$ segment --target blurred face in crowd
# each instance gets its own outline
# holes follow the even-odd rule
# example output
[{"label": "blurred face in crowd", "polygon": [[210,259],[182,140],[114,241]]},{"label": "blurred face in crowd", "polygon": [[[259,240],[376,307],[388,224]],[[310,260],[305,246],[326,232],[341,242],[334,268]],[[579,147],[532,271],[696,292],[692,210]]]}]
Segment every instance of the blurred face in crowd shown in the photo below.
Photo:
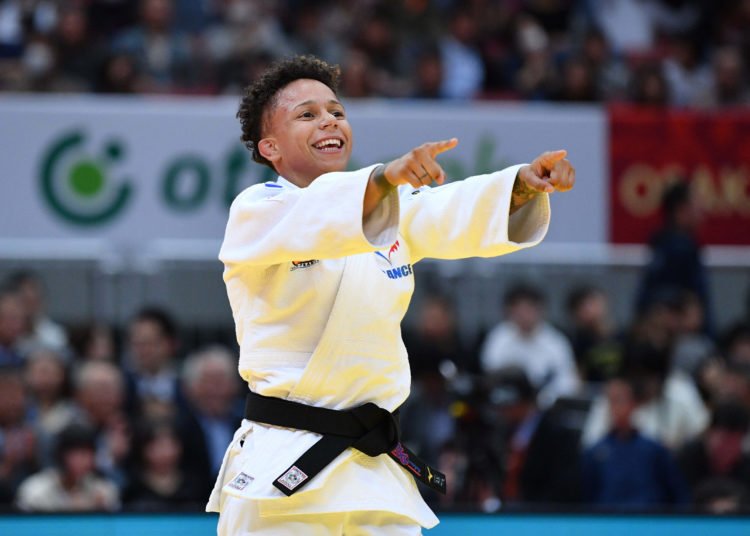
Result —
[{"label": "blurred face in crowd", "polygon": [[51,402],[60,398],[65,380],[65,366],[61,358],[55,352],[47,350],[41,350],[31,354],[27,362],[26,373],[26,382],[33,396],[40,401],[47,401]]},{"label": "blurred face in crowd", "polygon": [[63,453],[62,460],[63,472],[67,481],[73,483],[77,483],[92,472],[95,467],[95,453],[92,449],[85,447],[78,447],[70,449]]},{"label": "blurred face in crowd", "polygon": [[508,319],[514,323],[523,334],[531,334],[539,325],[542,321],[543,317],[543,309],[542,305],[532,300],[525,298],[521,298],[508,306]]},{"label": "blurred face in crowd", "polygon": [[574,313],[575,317],[575,321],[578,326],[599,329],[608,323],[608,304],[606,296],[602,292],[594,291],[588,294],[580,303]]},{"label": "blurred face in crowd", "polygon": [[130,347],[136,368],[140,373],[155,374],[170,364],[175,350],[176,343],[172,338],[165,334],[158,323],[147,319],[135,320],[130,329]]},{"label": "blurred face in crowd", "polygon": [[237,394],[237,384],[233,369],[219,359],[205,359],[197,365],[198,369],[196,376],[192,381],[189,390],[192,401],[200,411],[209,416],[220,417],[225,416],[229,410],[234,399]]},{"label": "blurred face in crowd", "polygon": [[631,420],[634,412],[637,406],[634,394],[630,385],[626,382],[619,380],[613,380],[607,385],[606,394],[609,406],[610,416],[613,429],[625,432],[629,431],[632,427]]},{"label": "blurred face in crowd", "polygon": [[704,311],[701,303],[694,295],[685,303],[680,312],[680,329],[682,333],[696,333],[700,331],[704,320]]},{"label": "blurred face in crowd", "polygon": [[30,278],[24,280],[18,289],[18,293],[24,307],[28,316],[33,319],[38,317],[44,312],[44,290],[40,281]]},{"label": "blurred face in crowd", "polygon": [[0,295],[0,344],[7,347],[13,346],[24,333],[26,324],[26,315],[24,306],[20,298],[13,294]]},{"label": "blurred face in crowd", "polygon": [[261,154],[273,164],[278,173],[299,186],[305,187],[321,174],[345,170],[350,157],[353,140],[352,132],[343,107],[332,90],[318,80],[300,79],[289,84],[278,92],[271,108],[265,113],[263,136],[258,145]]},{"label": "blurred face in crowd", "polygon": [[443,339],[452,336],[454,331],[454,317],[450,308],[440,300],[428,299],[424,304],[420,312],[419,323],[419,330],[424,337]]},{"label": "blurred face in crowd", "polygon": [[168,29],[172,19],[172,12],[173,6],[171,0],[142,0],[142,18],[145,26],[154,31],[162,31]]},{"label": "blurred face in crowd", "polygon": [[112,365],[105,363],[90,363],[82,374],[77,390],[76,396],[79,404],[95,425],[104,425],[121,412],[124,399],[123,381],[119,370]]},{"label": "blurred face in crowd", "polygon": [[176,436],[169,430],[165,428],[157,432],[155,436],[144,446],[144,461],[149,469],[158,473],[171,472],[178,466],[182,450],[181,444]]},{"label": "blurred face in crowd", "polygon": [[25,390],[21,377],[15,374],[4,374],[0,376],[0,427],[7,427],[16,426],[22,423],[26,412],[25,404],[26,402]]},{"label": "blurred face in crowd", "polygon": [[61,13],[60,19],[58,27],[61,40],[68,45],[73,45],[80,44],[86,41],[87,33],[87,20],[84,11],[77,9],[67,9]]}]

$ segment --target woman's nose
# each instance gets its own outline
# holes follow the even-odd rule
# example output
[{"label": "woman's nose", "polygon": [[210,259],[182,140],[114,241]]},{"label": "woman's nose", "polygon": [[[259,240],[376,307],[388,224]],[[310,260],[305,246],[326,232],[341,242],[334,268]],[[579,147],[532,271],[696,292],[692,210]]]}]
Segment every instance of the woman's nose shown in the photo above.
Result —
[{"label": "woman's nose", "polygon": [[332,125],[337,127],[337,118],[333,114],[329,113],[325,113],[322,118],[320,125],[320,128],[323,129],[327,128]]}]

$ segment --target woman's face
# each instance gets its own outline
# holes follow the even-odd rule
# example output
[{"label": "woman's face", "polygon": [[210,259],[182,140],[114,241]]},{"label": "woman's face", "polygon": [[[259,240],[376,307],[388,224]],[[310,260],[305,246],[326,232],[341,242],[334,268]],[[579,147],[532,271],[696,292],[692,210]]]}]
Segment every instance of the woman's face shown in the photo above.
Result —
[{"label": "woman's face", "polygon": [[353,136],[343,106],[329,87],[319,81],[308,79],[300,79],[289,84],[277,93],[273,101],[272,108],[267,112],[263,129],[264,138],[259,141],[259,149],[262,155],[271,162],[280,174],[299,186],[306,186],[319,176],[325,173],[345,170],[351,154]]}]

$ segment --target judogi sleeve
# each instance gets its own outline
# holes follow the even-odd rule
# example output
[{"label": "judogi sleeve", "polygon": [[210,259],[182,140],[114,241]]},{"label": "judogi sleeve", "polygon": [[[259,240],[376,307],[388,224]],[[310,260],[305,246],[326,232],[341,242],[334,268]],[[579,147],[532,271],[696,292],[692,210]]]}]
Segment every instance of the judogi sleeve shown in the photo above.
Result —
[{"label": "judogi sleeve", "polygon": [[377,250],[391,245],[397,238],[399,215],[399,197],[395,191],[382,200],[372,214],[363,223],[363,210],[364,194],[373,166],[352,172],[339,172],[322,175],[305,188],[294,189],[266,187],[260,184],[249,188],[237,197],[231,206],[225,235],[219,257],[228,268],[245,265],[271,265],[294,260],[336,258]]},{"label": "judogi sleeve", "polygon": [[473,257],[494,257],[535,245],[542,240],[548,229],[550,218],[549,194],[540,194],[516,211],[513,215],[509,215],[512,190],[516,175],[522,164],[489,174],[471,177],[435,188],[401,189],[401,215],[400,232],[409,245],[413,262],[426,257],[448,259]]}]

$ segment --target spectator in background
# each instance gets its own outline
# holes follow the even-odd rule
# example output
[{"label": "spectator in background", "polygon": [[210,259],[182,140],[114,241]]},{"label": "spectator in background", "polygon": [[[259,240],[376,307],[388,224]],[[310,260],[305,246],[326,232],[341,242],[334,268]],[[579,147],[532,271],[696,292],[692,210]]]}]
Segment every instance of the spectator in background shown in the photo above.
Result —
[{"label": "spectator in background", "polygon": [[90,91],[99,59],[97,50],[91,37],[89,29],[89,20],[85,10],[82,6],[68,5],[62,7],[59,14],[59,20],[55,31],[52,37],[52,44],[55,54],[58,75],[65,78],[83,90]]},{"label": "spectator in background", "polygon": [[20,367],[23,361],[19,349],[20,342],[25,331],[26,319],[24,308],[21,300],[16,292],[0,289],[0,367]]},{"label": "spectator in background", "polygon": [[523,369],[517,366],[510,366],[493,372],[487,379],[489,387],[488,401],[490,410],[496,414],[505,431],[505,436],[502,466],[499,468],[503,475],[501,497],[504,502],[517,501],[521,498],[521,475],[525,464],[528,448],[536,431],[542,415],[537,406],[535,390]]},{"label": "spectator in background", "polygon": [[646,62],[636,67],[632,76],[630,93],[632,102],[639,105],[654,107],[665,107],[669,102],[669,92],[666,80],[661,66],[657,64]]},{"label": "spectator in background", "polygon": [[674,343],[672,362],[674,368],[683,372],[692,378],[696,377],[701,368],[716,352],[716,344],[702,331],[705,323],[705,316],[702,303],[692,291],[683,291],[677,299],[676,309],[677,319],[677,330]]},{"label": "spectator in background", "polygon": [[178,347],[177,328],[173,318],[164,310],[152,307],[148,307],[139,311],[131,321],[129,328],[129,340],[130,360],[126,371],[127,393],[127,407],[131,414],[142,412],[145,408],[162,403],[180,406],[183,402],[179,388],[179,382],[176,353]]},{"label": "spectator in background", "polygon": [[435,368],[423,372],[413,386],[409,397],[402,407],[400,421],[403,441],[428,463],[437,464],[442,446],[452,439],[456,433],[455,421],[451,412],[452,397],[448,390],[446,378]]},{"label": "spectator in background", "polygon": [[425,46],[418,56],[415,71],[416,75],[414,85],[413,98],[424,99],[439,99],[441,96],[441,88],[444,76],[442,58],[439,49],[434,46]]},{"label": "spectator in background", "polygon": [[520,66],[515,75],[515,88],[521,97],[530,100],[537,100],[546,99],[549,95],[550,89],[554,84],[554,67],[551,60],[551,53],[549,49],[549,38],[543,29],[533,18],[519,15],[515,34],[516,47],[519,53]]},{"label": "spectator in background", "polygon": [[139,75],[138,80],[139,92],[165,92],[189,85],[191,76],[190,67],[190,46],[186,35],[172,30],[174,0],[141,0],[139,6],[139,23],[116,36],[111,49],[118,54],[127,54],[135,60],[136,68]]},{"label": "spectator in background", "polygon": [[441,86],[441,96],[450,99],[468,99],[476,97],[482,89],[485,76],[485,69],[478,48],[477,31],[476,22],[467,10],[457,9],[449,19],[449,32],[441,39],[439,44],[443,76]]},{"label": "spectator in background", "polygon": [[544,320],[544,297],[536,287],[524,284],[512,286],[504,297],[505,320],[489,332],[481,350],[480,357],[482,370],[487,374],[509,366],[519,366],[525,371],[539,395],[539,403],[542,408],[550,407],[557,397],[572,395],[578,391],[580,385],[570,344],[564,335]]},{"label": "spectator in background", "polygon": [[103,361],[113,363],[117,361],[114,331],[112,327],[106,324],[95,321],[93,322],[79,326],[71,330],[70,336],[72,349],[78,361]]},{"label": "spectator in background", "polygon": [[19,508],[26,511],[67,512],[113,510],[119,509],[119,492],[113,483],[97,474],[95,470],[95,437],[93,431],[81,425],[71,425],[62,431],[57,439],[56,452],[56,466],[45,470],[30,477],[22,483],[18,490],[16,501]]},{"label": "spectator in background", "polygon": [[638,399],[636,383],[621,379],[612,379],[608,384],[606,390],[611,426],[607,435],[583,453],[581,462],[584,496],[588,503],[603,506],[626,509],[633,508],[657,508],[669,505],[685,505],[689,499],[688,489],[670,452],[659,443],[642,435],[631,423]]},{"label": "spectator in background", "polygon": [[706,272],[702,259],[701,251],[696,236],[702,217],[695,194],[689,184],[683,181],[678,181],[665,189],[662,200],[663,226],[652,237],[649,244],[652,257],[642,275],[637,300],[637,311],[643,311],[656,299],[667,294],[674,294],[684,291],[691,291],[700,301],[704,314],[703,330],[708,334],[712,333],[712,318]]},{"label": "spectator in background", "polygon": [[700,48],[700,43],[694,35],[674,36],[670,44],[670,53],[663,62],[664,74],[670,93],[670,103],[677,106],[704,107],[709,104],[714,83],[713,74],[709,65],[705,63]]},{"label": "spectator in background", "polygon": [[388,16],[378,9],[369,16],[362,17],[361,24],[352,41],[352,47],[366,55],[371,69],[375,93],[382,96],[399,96],[406,95],[408,86],[404,56],[400,48],[395,28]]},{"label": "spectator in background", "polygon": [[27,420],[26,401],[26,394],[21,374],[17,369],[0,368],[0,504],[9,504],[13,500],[17,487],[23,480],[37,469],[36,451],[37,443],[37,438],[32,426]]},{"label": "spectator in background", "polygon": [[358,50],[352,49],[347,52],[344,57],[341,73],[341,93],[348,98],[365,98],[373,96],[374,92],[374,84],[372,73],[372,68],[367,56]]},{"label": "spectator in background", "polygon": [[572,289],[567,297],[567,313],[571,322],[569,334],[578,369],[583,379],[589,384],[603,382],[622,372],[623,367],[622,358],[622,345],[615,332],[615,327],[610,315],[608,297],[602,289],[594,286],[583,286]]},{"label": "spectator in background", "polygon": [[35,272],[28,270],[22,270],[12,274],[6,279],[6,284],[9,289],[16,292],[22,303],[26,317],[25,331],[23,340],[19,342],[22,353],[26,353],[37,347],[44,347],[60,352],[67,352],[67,331],[59,324],[53,321],[46,313],[46,294],[43,282]]},{"label": "spectator in background", "polygon": [[462,342],[458,328],[454,304],[446,296],[438,294],[429,294],[420,303],[413,326],[404,332],[404,340],[408,355],[413,380],[419,381],[423,376],[429,373],[442,371],[448,376],[455,375],[456,370],[476,372],[477,365],[470,351]]},{"label": "spectator in background", "polygon": [[579,425],[574,424],[573,413],[559,401],[549,410],[540,410],[536,402],[536,393],[524,371],[518,367],[510,367],[490,375],[487,379],[489,389],[487,409],[492,413],[505,431],[505,437],[501,444],[502,478],[501,497],[504,503],[538,503],[555,504],[577,502],[580,498],[579,470],[578,465],[580,428],[583,419],[578,417]]},{"label": "spectator in background", "polygon": [[[709,429],[698,438],[686,444],[678,453],[678,458],[684,474],[694,493],[698,493],[699,489],[712,486],[711,482],[730,481],[737,487],[741,488],[745,499],[750,489],[750,456],[743,449],[743,443],[749,430],[750,420],[748,410],[739,403],[730,400],[721,402],[714,409]],[[749,507],[749,502],[740,506]]]},{"label": "spectator in background", "polygon": [[37,349],[31,353],[26,361],[25,374],[25,380],[28,391],[29,399],[28,409],[39,439],[40,449],[40,459],[45,466],[51,463],[53,456],[53,439],[67,425],[75,418],[75,409],[69,398],[70,392],[66,363],[60,354],[54,351],[46,349]]},{"label": "spectator in background", "polygon": [[142,511],[154,511],[173,510],[177,508],[203,507],[206,497],[204,491],[200,486],[199,477],[194,473],[193,469],[182,465],[183,449],[176,424],[170,420],[153,421],[149,420],[140,424],[135,435],[135,444],[130,472],[129,483],[123,495],[123,502],[130,508]]},{"label": "spectator in background", "polygon": [[650,52],[656,42],[657,23],[653,0],[609,0],[605,2],[598,0],[584,0],[585,10],[592,26],[599,28],[605,37],[609,45],[617,54],[634,55],[640,55]]},{"label": "spectator in background", "polygon": [[77,414],[74,422],[92,427],[96,435],[96,467],[121,487],[125,484],[125,475],[124,466],[131,449],[131,434],[130,423],[125,411],[125,398],[124,379],[120,370],[109,362],[89,362],[81,365],[75,373],[74,382],[74,396]]},{"label": "spectator in background", "polygon": [[606,101],[612,100],[617,101],[624,100],[627,95],[627,87],[630,82],[631,74],[627,66],[620,57],[614,55],[603,34],[593,27],[586,32],[581,47],[581,56],[590,71],[594,81],[596,95]]},{"label": "spectator in background", "polygon": [[[709,419],[709,414],[694,384],[682,374],[673,372],[670,360],[672,348],[646,341],[629,340],[624,347],[624,365],[623,374],[640,385],[638,404],[633,413],[633,424],[639,433],[671,448],[678,448],[704,431]],[[601,395],[595,398],[586,421],[582,438],[584,446],[591,446],[605,436],[614,424],[610,420],[612,413],[608,405],[608,397]]]},{"label": "spectator in background", "polygon": [[188,410],[182,414],[181,430],[187,467],[199,478],[201,489],[208,495],[220,468],[225,450],[241,420],[242,408],[238,406],[239,387],[236,374],[237,360],[226,348],[216,346],[206,348],[187,356],[183,370],[183,387],[186,393],[189,405]]},{"label": "spectator in background", "polygon": [[135,60],[132,56],[126,53],[114,53],[108,55],[99,63],[94,82],[94,91],[98,93],[111,94],[132,94],[138,92],[139,89],[138,72]]},{"label": "spectator in background", "polygon": [[750,104],[750,91],[747,84],[747,78],[741,52],[736,46],[723,46],[714,51],[712,64],[713,72],[713,85],[709,101],[714,107],[729,106],[741,106]]},{"label": "spectator in background", "polygon": [[729,362],[732,363],[750,365],[750,322],[739,322],[730,327],[724,335],[722,343],[723,348],[723,352]]},{"label": "spectator in background", "polygon": [[564,102],[593,102],[599,100],[598,90],[594,73],[587,63],[581,57],[570,57],[564,63],[562,69],[562,76],[557,89],[552,95],[552,99]]}]

